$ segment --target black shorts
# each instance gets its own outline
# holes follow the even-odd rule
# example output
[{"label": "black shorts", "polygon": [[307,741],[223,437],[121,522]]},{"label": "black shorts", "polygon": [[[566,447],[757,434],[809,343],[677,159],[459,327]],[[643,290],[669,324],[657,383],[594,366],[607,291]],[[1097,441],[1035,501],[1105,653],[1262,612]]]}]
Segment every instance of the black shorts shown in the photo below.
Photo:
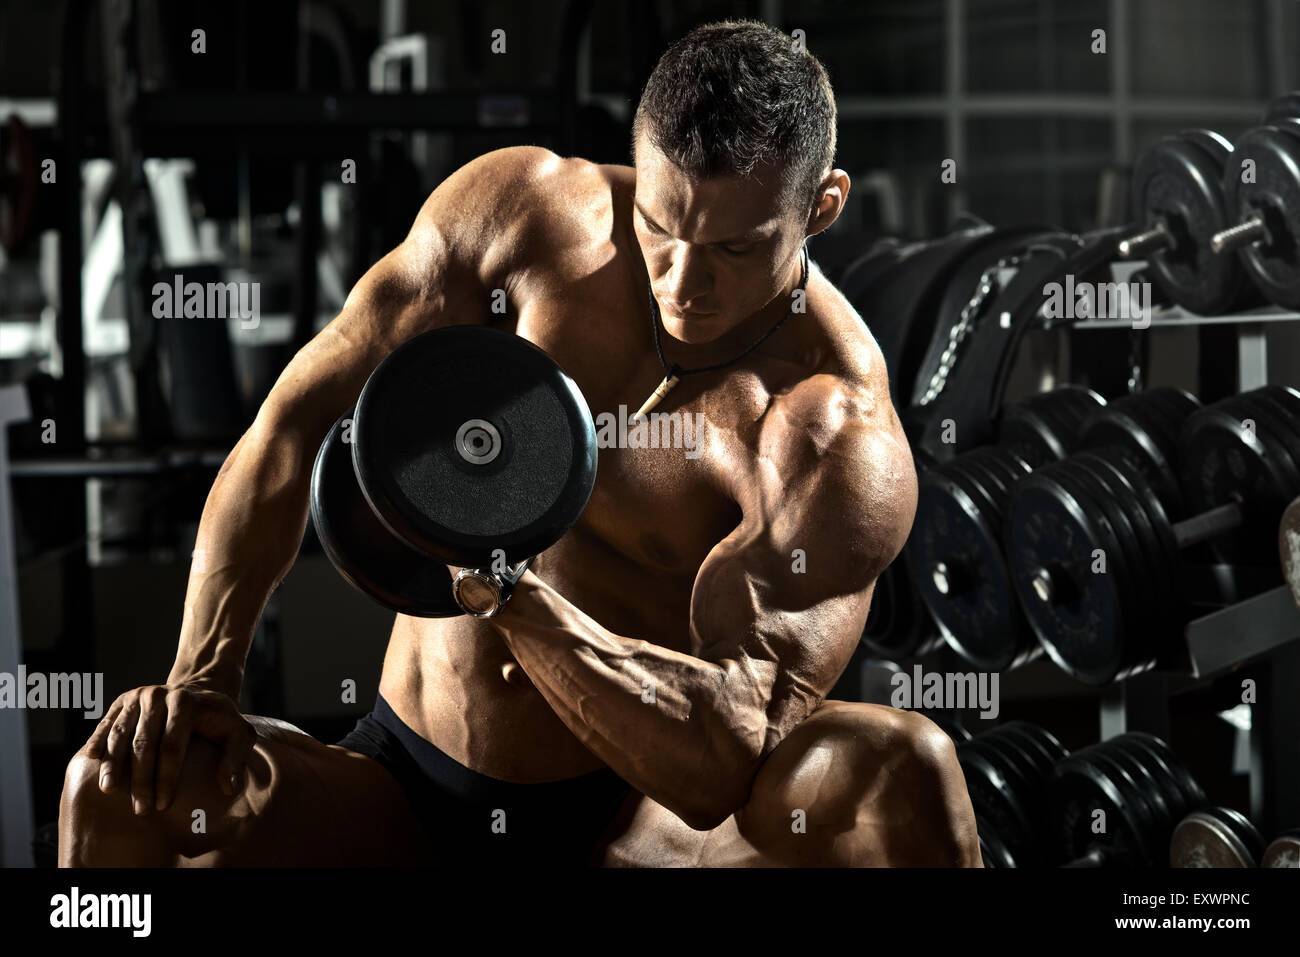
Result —
[{"label": "black shorts", "polygon": [[486,865],[595,866],[608,831],[632,789],[608,767],[563,781],[523,785],[487,777],[460,764],[403,723],[383,697],[378,697],[373,711],[360,719],[354,729],[336,744],[375,759],[396,779],[427,836],[434,857],[429,864]]}]

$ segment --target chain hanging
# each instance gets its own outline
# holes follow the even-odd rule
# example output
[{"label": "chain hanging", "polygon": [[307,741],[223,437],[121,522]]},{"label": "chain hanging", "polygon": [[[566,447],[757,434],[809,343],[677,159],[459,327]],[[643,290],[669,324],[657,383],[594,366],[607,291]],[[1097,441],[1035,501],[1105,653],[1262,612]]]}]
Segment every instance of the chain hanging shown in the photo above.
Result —
[{"label": "chain hanging", "polygon": [[940,357],[939,364],[918,404],[924,406],[933,402],[944,389],[949,375],[954,367],[958,349],[972,329],[985,304],[997,288],[997,277],[1000,271],[1017,267],[1030,255],[1027,251],[1016,255],[1002,258],[983,272],[977,282],[975,291],[960,313],[959,318],[950,331],[948,343]]}]

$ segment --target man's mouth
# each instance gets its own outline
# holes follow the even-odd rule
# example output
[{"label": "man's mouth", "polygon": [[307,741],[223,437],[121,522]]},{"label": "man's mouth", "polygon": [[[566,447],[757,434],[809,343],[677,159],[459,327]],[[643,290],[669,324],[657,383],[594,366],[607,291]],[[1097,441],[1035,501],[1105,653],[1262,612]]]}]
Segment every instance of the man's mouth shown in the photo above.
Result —
[{"label": "man's mouth", "polygon": [[670,301],[665,301],[663,304],[665,312],[674,318],[695,319],[705,318],[714,315],[714,312],[691,310],[687,310],[683,309],[678,305]]}]

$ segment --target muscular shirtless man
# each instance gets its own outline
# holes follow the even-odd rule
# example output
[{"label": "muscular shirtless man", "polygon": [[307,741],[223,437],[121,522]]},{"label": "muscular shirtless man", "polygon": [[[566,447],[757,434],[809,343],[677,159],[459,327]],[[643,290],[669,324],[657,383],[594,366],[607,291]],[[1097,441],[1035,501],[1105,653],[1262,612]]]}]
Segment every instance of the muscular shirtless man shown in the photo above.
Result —
[{"label": "muscular shirtless man", "polygon": [[[859,864],[980,866],[973,814],[951,742],[924,718],[888,708],[823,700],[855,650],[876,577],[904,544],[916,503],[913,462],[889,396],[882,356],[859,316],[803,254],[805,241],[835,221],[849,193],[849,176],[833,167],[836,107],[823,66],[779,32],[755,22],[700,26],[665,52],[635,115],[634,168],[596,165],[531,146],[497,150],[464,165],[431,193],[404,242],[363,276],[338,316],[290,362],[216,479],[202,516],[175,664],[166,682],[123,693],[68,767],[60,815],[62,864],[405,864],[503,861],[632,864]],[[704,415],[699,456],[666,449],[603,449],[594,494],[576,526],[532,564],[498,618],[395,619],[375,707],[339,745],[322,744],[284,722],[240,714],[236,703],[252,633],[267,597],[291,567],[304,531],[314,452],[378,363],[399,344],[432,327],[490,323],[493,289],[507,293],[510,329],[546,350],[579,385],[594,414],[639,406],[665,375],[650,332],[656,322],[665,360],[688,370],[723,362],[718,370],[683,376],[658,409]],[[792,310],[806,271],[806,309]]]}]

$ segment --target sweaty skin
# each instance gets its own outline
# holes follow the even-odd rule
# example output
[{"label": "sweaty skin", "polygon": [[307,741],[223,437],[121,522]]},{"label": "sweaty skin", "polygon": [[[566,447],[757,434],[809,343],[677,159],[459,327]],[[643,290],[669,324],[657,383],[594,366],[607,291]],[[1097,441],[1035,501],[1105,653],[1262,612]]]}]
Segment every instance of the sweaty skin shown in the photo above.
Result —
[{"label": "sweaty skin", "polygon": [[[917,495],[911,454],[890,400],[882,355],[860,317],[819,271],[810,272],[805,306],[754,352],[722,370],[684,378],[655,411],[704,415],[698,458],[677,449],[602,449],[594,492],[577,525],[534,563],[497,619],[395,617],[379,689],[405,723],[456,760],[485,775],[521,783],[563,780],[608,765],[636,789],[607,853],[607,863],[819,863],[827,849],[788,843],[789,807],[822,807],[841,818],[837,862],[978,864],[973,815],[948,741],[922,718],[870,705],[821,704],[857,646],[876,577],[903,546]],[[293,849],[295,827],[320,829],[345,816],[366,847],[385,848],[412,823],[394,783],[373,762],[276,722],[232,716],[224,696],[237,697],[250,638],[266,598],[291,567],[304,530],[312,460],[329,426],[354,400],[370,371],[396,346],[431,327],[492,323],[540,345],[576,381],[594,414],[637,408],[664,376],[651,342],[647,282],[660,305],[667,358],[689,368],[732,358],[787,313],[800,277],[800,244],[835,221],[848,194],[848,176],[832,170],[811,209],[789,211],[772,171],[692,182],[642,139],[636,169],[562,158],[535,146],[488,153],[457,171],[430,196],[406,240],[363,276],[338,317],[293,359],[214,482],[200,527],[177,660],[166,683],[123,695],[70,767],[61,817],[61,860],[76,864],[150,847],[157,862],[247,863],[267,856],[247,850],[254,837]],[[204,800],[228,826],[208,844],[185,835],[184,808]],[[509,317],[491,316],[496,289],[506,290]],[[310,775],[329,782],[323,807],[308,782]],[[101,834],[111,826],[134,834],[116,845]]]}]

